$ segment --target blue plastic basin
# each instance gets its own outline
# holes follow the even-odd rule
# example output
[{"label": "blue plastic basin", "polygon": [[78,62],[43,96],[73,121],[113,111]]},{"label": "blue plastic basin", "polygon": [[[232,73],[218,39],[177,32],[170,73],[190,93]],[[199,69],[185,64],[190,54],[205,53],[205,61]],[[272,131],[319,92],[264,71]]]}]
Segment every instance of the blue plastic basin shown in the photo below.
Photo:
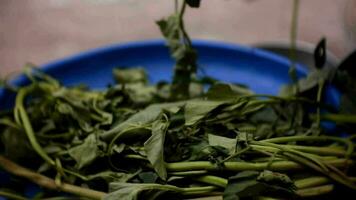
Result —
[{"label": "blue plastic basin", "polygon": [[[133,66],[141,66],[145,68],[149,74],[149,78],[152,83],[162,80],[170,80],[172,76],[172,71],[174,63],[170,57],[169,52],[163,40],[151,40],[147,41],[132,42],[125,44],[117,44],[92,50],[67,58],[52,62],[48,64],[41,66],[44,71],[58,79],[65,85],[73,85],[83,83],[95,89],[105,88],[108,84],[113,82],[112,73],[112,68],[120,66],[128,67]],[[251,89],[257,93],[270,94],[278,94],[281,85],[291,82],[288,73],[290,64],[289,60],[283,57],[264,51],[253,48],[238,45],[219,42],[197,40],[193,42],[199,53],[199,64],[200,72],[226,82],[234,82],[248,85]],[[0,90],[0,110],[11,107],[14,100],[14,94],[4,90]],[[339,96],[336,90],[327,90],[327,96],[330,102],[337,105],[339,100]],[[6,184],[9,180],[9,176],[5,173],[0,171],[0,188]],[[24,76],[20,76],[11,82],[17,85],[23,85],[29,82]],[[299,77],[307,75],[307,68],[297,64],[297,73]],[[32,185],[27,190],[27,194],[30,196],[40,190]]]}]

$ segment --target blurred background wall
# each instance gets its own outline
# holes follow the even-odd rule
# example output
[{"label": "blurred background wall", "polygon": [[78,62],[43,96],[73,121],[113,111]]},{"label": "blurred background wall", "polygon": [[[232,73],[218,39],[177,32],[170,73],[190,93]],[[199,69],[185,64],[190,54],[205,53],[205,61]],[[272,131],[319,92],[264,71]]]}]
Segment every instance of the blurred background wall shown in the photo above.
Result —
[{"label": "blurred background wall", "polygon": [[[0,74],[4,75],[20,71],[24,63],[29,62],[40,65],[44,63],[89,49],[109,44],[161,37],[158,29],[154,22],[159,19],[170,14],[173,10],[173,0],[0,0]],[[244,44],[253,44],[274,41],[289,40],[289,34],[292,0],[202,0],[201,8],[196,10],[188,9],[186,17],[187,29],[193,38],[219,40]],[[355,0],[301,0],[299,21],[298,40],[315,43],[324,35],[328,40],[328,47],[335,55],[341,58],[356,47],[355,34],[356,5]]]}]

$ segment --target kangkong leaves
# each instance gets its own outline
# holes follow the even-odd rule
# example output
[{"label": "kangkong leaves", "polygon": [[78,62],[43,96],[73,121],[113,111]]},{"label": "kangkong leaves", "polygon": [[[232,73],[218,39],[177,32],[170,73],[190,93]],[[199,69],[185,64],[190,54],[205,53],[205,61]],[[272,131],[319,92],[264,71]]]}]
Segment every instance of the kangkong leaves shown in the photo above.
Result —
[{"label": "kangkong leaves", "polygon": [[[294,196],[294,191],[289,187],[292,183],[289,178],[285,175],[280,174],[276,173],[276,174],[268,172],[262,172],[262,173],[255,171],[243,171],[234,176],[230,177],[226,188],[224,192],[224,200],[236,200],[248,198],[251,198],[262,195],[275,194],[273,195],[281,197],[290,196],[288,197]],[[279,184],[283,183],[284,185]]]},{"label": "kangkong leaves", "polygon": [[95,134],[90,134],[84,141],[83,143],[68,150],[69,155],[77,162],[76,166],[79,170],[80,169],[91,164],[93,161],[102,155],[102,153],[98,147],[99,142]]},{"label": "kangkong leaves", "polygon": [[215,101],[197,100],[193,100],[187,102],[184,108],[185,125],[189,126],[194,124],[205,117],[208,113],[212,111],[219,106],[224,104],[226,102],[220,101]]},{"label": "kangkong leaves", "polygon": [[152,134],[151,136],[144,144],[145,151],[147,155],[147,159],[148,159],[159,176],[161,178],[166,181],[167,175],[164,159],[164,146],[165,136],[167,129],[169,125],[169,122],[165,121],[157,120],[159,121],[155,121],[152,125]]},{"label": "kangkong leaves", "polygon": [[214,85],[208,90],[208,91],[206,95],[209,100],[230,100],[236,98],[241,95],[246,95],[253,94],[253,92],[246,88],[238,85],[228,84],[218,83]]},{"label": "kangkong leaves", "polygon": [[216,135],[210,134],[208,136],[209,145],[214,146],[219,146],[228,149],[229,152],[231,153],[235,152],[235,151],[237,147],[237,139],[233,139]]},{"label": "kangkong leaves", "polygon": [[[224,200],[272,198],[277,199],[291,199],[313,195],[319,197],[329,192],[336,183],[335,193],[341,192],[340,188],[350,188],[350,192],[356,191],[356,184],[352,182],[355,158],[354,148],[355,102],[355,53],[343,62],[338,69],[323,68],[326,58],[325,40],[321,41],[315,51],[315,69],[297,82],[296,69],[292,67],[293,84],[285,88],[283,95],[278,96],[255,94],[245,86],[237,83],[224,83],[211,77],[197,76],[198,56],[185,29],[184,12],[190,7],[199,7],[201,0],[178,0],[174,14],[157,22],[164,37],[175,64],[172,82],[160,82],[155,85],[150,84],[144,68],[113,68],[113,76],[116,82],[103,91],[92,91],[83,86],[65,87],[52,77],[29,68],[26,73],[30,81],[30,85],[13,89],[18,92],[14,110],[0,111],[0,166],[12,173],[40,183],[43,177],[47,182],[53,182],[45,177],[12,164],[5,156],[55,180],[56,185],[51,187],[94,199],[115,200],[129,200],[180,199],[218,194],[223,194]],[[331,82],[338,86],[343,95],[340,110],[329,108],[322,99],[323,91]],[[16,181],[8,185],[19,192],[27,190]],[[335,121],[335,129],[326,129],[321,120]],[[54,193],[45,191],[39,198],[51,198]],[[328,180],[327,187],[317,185]],[[332,136],[326,134],[332,132]]]},{"label": "kangkong leaves", "polygon": [[[165,185],[155,184],[142,184],[122,183],[111,183],[109,188],[110,192],[109,194],[105,196],[103,200],[141,200],[145,199],[146,200],[154,200],[159,198],[168,193],[172,194],[178,191],[180,189],[176,188],[178,187]],[[177,197],[172,196],[171,195],[169,199],[174,199]]]},{"label": "kangkong leaves", "polygon": [[133,115],[125,121],[117,125],[104,133],[101,137],[105,140],[109,140],[113,138],[116,134],[120,134],[121,133],[125,130],[130,128],[131,127],[135,127],[145,125],[150,123],[157,119],[161,113],[164,109],[176,109],[181,106],[184,105],[184,102],[176,102],[172,103],[169,103],[153,104],[140,111]]},{"label": "kangkong leaves", "polygon": [[[189,89],[192,78],[196,75],[197,67],[197,53],[192,46],[190,39],[185,30],[184,25],[183,16],[185,9],[185,1],[181,9],[180,9],[179,13],[176,13],[170,16],[166,19],[163,19],[157,22],[157,24],[166,40],[172,57],[175,59],[176,63],[175,65],[173,81],[171,89],[171,97],[177,99],[186,99],[190,97]],[[194,7],[199,6],[199,1],[193,0],[195,1],[189,1],[189,4]]]}]

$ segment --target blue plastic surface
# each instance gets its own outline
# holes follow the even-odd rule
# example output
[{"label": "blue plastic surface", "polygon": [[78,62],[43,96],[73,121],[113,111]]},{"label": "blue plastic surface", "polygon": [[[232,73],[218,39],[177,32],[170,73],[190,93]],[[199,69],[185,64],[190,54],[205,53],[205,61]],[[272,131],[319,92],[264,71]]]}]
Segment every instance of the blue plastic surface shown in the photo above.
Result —
[{"label": "blue plastic surface", "polygon": [[[174,63],[170,57],[169,52],[163,40],[151,40],[147,41],[133,42],[125,44],[119,44],[96,49],[50,63],[42,66],[43,70],[58,79],[65,85],[73,85],[81,83],[85,84],[95,89],[100,89],[105,88],[108,84],[113,82],[112,75],[112,68],[120,66],[128,67],[133,66],[141,66],[147,69],[150,81],[154,83],[161,80],[170,80]],[[290,79],[288,73],[290,62],[285,58],[265,51],[233,44],[209,41],[195,40],[194,45],[199,53],[199,67],[201,72],[212,76],[225,82],[234,82],[248,85],[251,89],[257,93],[270,94],[277,94],[282,84],[289,83]],[[6,91],[0,89],[0,110],[9,107],[13,104],[13,95]],[[329,90],[327,95],[332,103],[338,104],[338,93],[334,90]],[[13,84],[23,85],[29,82],[23,75],[12,81]],[[306,67],[297,65],[297,73],[299,77],[306,75],[307,71]],[[7,178],[0,173],[0,180]],[[0,186],[6,183],[0,182]]]},{"label": "blue plastic surface", "polygon": [[[169,57],[169,52],[163,40],[150,40],[109,46],[92,50],[67,58],[56,61],[42,66],[44,71],[61,80],[63,84],[68,85],[83,83],[93,88],[98,89],[106,87],[107,84],[112,82],[112,68],[119,66],[142,66],[147,69],[151,82],[156,82],[160,80],[170,80],[172,74],[173,60]],[[249,85],[251,89],[258,93],[271,94],[277,94],[280,86],[290,81],[288,74],[289,64],[288,59],[257,49],[231,44],[209,41],[199,41],[194,42],[195,47],[199,50],[199,67],[206,73],[227,82],[236,82]],[[4,98],[10,94],[0,91],[0,110],[6,106],[12,105],[12,98]],[[22,76],[13,81],[14,84],[22,85],[27,83],[26,78]],[[305,75],[307,70],[301,66],[297,66],[299,76]]]}]

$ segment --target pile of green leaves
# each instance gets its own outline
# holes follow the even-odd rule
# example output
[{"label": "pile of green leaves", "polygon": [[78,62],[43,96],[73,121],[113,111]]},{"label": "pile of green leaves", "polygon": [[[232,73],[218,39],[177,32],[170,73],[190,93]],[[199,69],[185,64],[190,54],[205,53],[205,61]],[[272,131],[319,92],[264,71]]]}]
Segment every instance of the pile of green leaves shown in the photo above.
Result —
[{"label": "pile of green leaves", "polygon": [[[94,91],[82,86],[66,87],[53,78],[33,68],[27,75],[31,83],[16,89],[15,108],[0,113],[0,141],[1,155],[40,174],[53,178],[58,187],[65,183],[104,192],[103,200],[176,199],[210,196],[219,196],[226,200],[239,199],[266,199],[333,198],[340,192],[354,193],[356,189],[356,180],[354,172],[355,153],[354,149],[355,103],[352,93],[355,83],[352,74],[344,69],[323,69],[325,45],[322,41],[316,51],[317,68],[307,77],[283,89],[281,95],[277,96],[255,94],[247,88],[237,84],[226,83],[206,77],[200,78],[196,77],[197,55],[185,31],[182,18],[186,5],[197,7],[200,2],[186,0],[179,11],[167,19],[158,22],[163,34],[167,39],[172,55],[176,60],[175,73],[172,83],[149,84],[144,68],[115,68],[112,73],[117,83],[102,91]],[[339,110],[324,101],[325,89],[331,85],[347,81],[343,86],[343,101]],[[21,178],[17,178],[7,187],[7,191],[22,194]],[[44,189],[37,199],[54,197],[62,194]],[[327,126],[323,121],[333,121],[332,128]],[[61,199],[71,199],[62,195]]]},{"label": "pile of green leaves", "polygon": [[[138,199],[177,198],[212,195],[223,195],[225,199],[242,199],[255,197],[292,198],[323,194],[339,187],[352,190],[356,188],[351,171],[355,157],[353,136],[343,139],[340,135],[350,128],[350,124],[342,123],[331,136],[322,126],[316,126],[313,109],[320,107],[329,108],[314,100],[300,96],[278,96],[256,95],[250,91],[237,85],[217,82],[210,86],[209,91],[192,91],[195,98],[177,101],[172,100],[169,90],[170,85],[148,85],[145,71],[141,68],[114,69],[115,78],[119,82],[104,91],[91,91],[84,87],[66,87],[50,77],[35,70],[30,76],[31,84],[18,89],[15,108],[1,117],[1,132],[2,154],[14,161],[47,176],[52,177],[60,184],[64,182],[110,193],[103,199]],[[334,113],[321,116],[341,116]]]}]

